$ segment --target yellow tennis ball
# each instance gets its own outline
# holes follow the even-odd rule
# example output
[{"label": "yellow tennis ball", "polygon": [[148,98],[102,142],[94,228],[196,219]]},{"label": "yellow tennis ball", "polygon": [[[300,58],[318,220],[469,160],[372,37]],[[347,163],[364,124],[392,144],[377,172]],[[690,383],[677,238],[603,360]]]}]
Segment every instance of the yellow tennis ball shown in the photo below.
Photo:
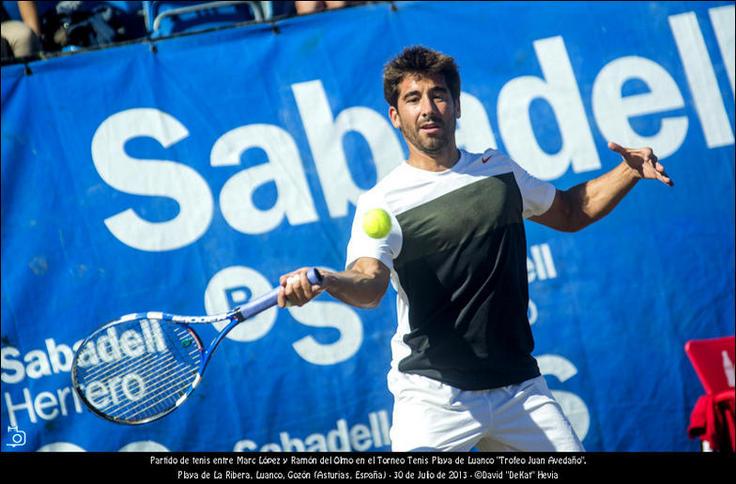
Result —
[{"label": "yellow tennis ball", "polygon": [[388,214],[385,210],[376,208],[377,209],[372,209],[366,212],[363,217],[363,228],[367,235],[373,238],[379,239],[387,236],[391,229],[391,220]]}]

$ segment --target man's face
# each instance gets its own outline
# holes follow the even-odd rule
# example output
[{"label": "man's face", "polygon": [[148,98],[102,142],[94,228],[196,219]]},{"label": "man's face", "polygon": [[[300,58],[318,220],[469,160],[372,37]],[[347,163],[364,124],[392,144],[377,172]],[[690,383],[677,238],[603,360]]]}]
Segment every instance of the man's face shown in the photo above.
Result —
[{"label": "man's face", "polygon": [[431,75],[419,77],[415,75],[409,75],[399,84],[398,108],[389,107],[389,115],[394,128],[399,128],[408,142],[419,150],[430,155],[440,153],[449,146],[454,147],[454,139],[456,119],[460,117],[460,108],[459,103],[455,103],[442,75]]}]

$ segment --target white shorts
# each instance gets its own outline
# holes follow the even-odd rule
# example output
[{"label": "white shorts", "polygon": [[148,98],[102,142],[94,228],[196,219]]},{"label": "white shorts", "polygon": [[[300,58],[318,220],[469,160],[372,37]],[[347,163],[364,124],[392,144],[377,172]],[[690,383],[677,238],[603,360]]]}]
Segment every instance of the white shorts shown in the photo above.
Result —
[{"label": "white shorts", "polygon": [[466,452],[475,447],[481,451],[500,451],[583,452],[584,448],[558,403],[551,394],[542,375],[519,384],[481,391],[464,391],[422,376],[402,373],[393,368],[389,373],[389,389],[394,396],[393,422],[390,432],[393,451],[443,451]]}]

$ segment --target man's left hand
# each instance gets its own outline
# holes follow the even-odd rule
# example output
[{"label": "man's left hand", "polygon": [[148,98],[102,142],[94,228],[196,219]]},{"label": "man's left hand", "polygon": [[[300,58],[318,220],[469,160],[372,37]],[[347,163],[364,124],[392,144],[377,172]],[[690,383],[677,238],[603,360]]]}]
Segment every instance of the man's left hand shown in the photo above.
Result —
[{"label": "man's left hand", "polygon": [[652,149],[648,147],[636,149],[630,148],[625,148],[613,142],[608,142],[608,148],[620,154],[629,167],[634,171],[639,178],[648,179],[656,179],[669,186],[674,186],[674,182],[666,173],[664,167],[658,160]]}]

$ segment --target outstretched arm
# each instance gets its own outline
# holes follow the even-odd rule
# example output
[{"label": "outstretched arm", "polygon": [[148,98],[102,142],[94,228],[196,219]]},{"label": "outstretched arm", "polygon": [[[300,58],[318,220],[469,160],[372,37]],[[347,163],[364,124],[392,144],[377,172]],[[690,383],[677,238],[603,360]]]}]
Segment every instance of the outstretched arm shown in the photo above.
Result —
[{"label": "outstretched arm", "polygon": [[307,268],[303,268],[280,277],[281,286],[278,298],[278,306],[285,307],[287,299],[290,304],[301,306],[315,297],[325,290],[334,297],[350,305],[365,308],[372,308],[378,305],[388,286],[390,271],[383,263],[376,259],[368,257],[364,257],[356,260],[345,272],[332,272],[320,270],[323,276],[322,286],[315,286],[310,284],[306,276]]},{"label": "outstretched arm", "polygon": [[530,217],[531,220],[561,231],[572,232],[580,230],[610,213],[640,179],[655,179],[669,186],[674,186],[673,180],[666,174],[663,166],[650,148],[631,149],[622,147],[615,143],[609,141],[608,148],[622,156],[623,160],[618,166],[598,178],[582,183],[564,191],[558,190],[550,209],[542,215]]}]

